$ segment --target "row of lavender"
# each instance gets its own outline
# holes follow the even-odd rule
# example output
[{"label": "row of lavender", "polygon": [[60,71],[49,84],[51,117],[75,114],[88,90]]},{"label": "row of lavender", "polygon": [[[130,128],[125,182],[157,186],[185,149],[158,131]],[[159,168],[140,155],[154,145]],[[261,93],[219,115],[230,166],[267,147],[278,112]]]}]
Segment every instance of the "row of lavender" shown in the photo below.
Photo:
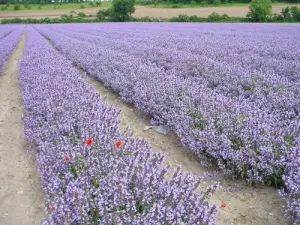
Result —
[{"label": "row of lavender", "polygon": [[[200,156],[204,155],[217,159],[219,166],[227,173],[235,173],[252,180],[281,185],[283,172],[285,182],[290,194],[287,198],[290,212],[295,215],[299,206],[299,179],[289,179],[297,168],[298,159],[284,153],[291,151],[299,139],[299,114],[300,110],[299,91],[299,41],[292,38],[299,33],[295,27],[289,26],[283,28],[263,25],[248,25],[259,32],[252,34],[247,26],[236,25],[239,32],[238,36],[233,25],[225,25],[231,32],[225,31],[218,33],[221,25],[201,25],[201,31],[199,25],[170,25],[128,24],[117,25],[108,24],[104,25],[90,25],[84,28],[80,25],[47,27],[40,26],[36,28],[45,36],[51,39],[58,49],[90,74],[119,93],[123,99],[136,105],[154,118],[154,122],[171,126],[176,132],[183,143]],[[224,47],[219,56],[214,42],[219,39],[220,46]],[[244,54],[259,64],[259,68],[248,63]],[[235,42],[229,43],[225,36],[234,37]],[[280,42],[281,35],[286,38],[288,44]],[[194,42],[194,47],[191,43],[185,47],[185,42]],[[201,42],[197,35],[206,41]],[[263,28],[267,34],[260,33]],[[232,55],[235,62],[229,60]],[[288,160],[284,165],[285,155]],[[260,41],[264,43],[264,49]]]},{"label": "row of lavender", "polygon": [[216,207],[208,204],[205,199],[215,190],[216,186],[211,187],[202,196],[192,192],[199,183],[198,179],[189,174],[185,174],[177,169],[169,182],[164,179],[168,167],[162,168],[164,156],[158,153],[153,153],[149,144],[143,139],[131,137],[131,131],[120,132],[118,116],[119,111],[102,103],[99,95],[78,72],[72,68],[71,62],[50,47],[34,29],[28,27],[26,44],[19,68],[19,76],[25,115],[24,119],[25,133],[37,146],[38,158],[42,184],[45,194],[46,211],[49,217],[43,224],[215,224]]},{"label": "row of lavender", "polygon": [[[81,26],[81,32],[66,31],[66,29],[60,31],[61,33],[76,39],[101,45],[110,46],[110,50],[125,53],[125,55],[131,55],[136,58],[140,58],[145,63],[152,63],[159,67],[164,69],[167,74],[171,73],[183,78],[193,80],[193,82],[211,89],[219,94],[230,97],[241,105],[245,104],[262,108],[268,113],[277,113],[285,125],[297,117],[294,116],[299,114],[300,106],[297,96],[299,96],[300,78],[300,54],[297,50],[297,30],[286,30],[289,32],[291,41],[287,42],[290,46],[283,44],[279,45],[279,40],[274,33],[258,38],[253,38],[253,35],[242,35],[242,44],[238,45],[241,41],[240,35],[239,39],[232,34],[226,39],[222,38],[223,33],[217,33],[213,39],[211,35],[203,35],[191,34],[188,29],[184,34],[178,35],[173,32],[171,38],[166,31],[161,32],[161,29],[147,36],[144,31],[139,34],[132,32],[119,31],[119,33],[111,32],[104,32],[98,29],[97,31],[91,31]],[[257,49],[250,51],[248,46],[257,46],[257,42],[246,45],[241,45],[252,40],[259,40],[263,43],[270,41],[270,36],[277,41],[272,41],[272,46],[276,46],[272,53],[268,48],[261,48],[260,54],[257,53]],[[160,38],[163,34],[166,38]],[[243,63],[244,58],[248,60]],[[284,54],[283,50],[289,53]],[[139,45],[139,49],[134,47]],[[228,46],[223,49],[222,46]],[[282,59],[273,59],[277,57]],[[221,50],[217,50],[218,46]]]},{"label": "row of lavender", "polygon": [[[120,93],[122,97],[128,101],[133,102],[155,118],[158,123],[167,124],[174,128],[182,139],[183,143],[189,146],[194,151],[198,153],[204,151],[215,158],[219,159],[220,166],[227,169],[231,172],[231,167],[243,175],[261,182],[263,178],[281,172],[274,171],[275,161],[281,153],[281,145],[290,145],[298,131],[299,125],[299,119],[298,115],[287,110],[271,112],[256,103],[260,101],[251,102],[252,99],[236,98],[219,93],[203,84],[195,82],[196,78],[184,78],[173,72],[167,72],[162,68],[150,63],[145,63],[145,61],[133,55],[117,51],[111,47],[114,43],[98,43],[94,44],[88,35],[82,35],[81,40],[73,38],[74,34],[66,32],[55,33],[55,29],[51,31],[46,29],[43,34],[51,38],[58,48],[79,65],[92,75],[104,82]],[[277,94],[284,98],[272,97],[281,101],[288,99],[287,108],[291,105],[292,110],[299,103],[295,95],[285,91]],[[269,99],[262,100],[263,96],[260,90],[256,92],[261,95],[258,99],[264,103]],[[277,152],[272,151],[275,147]],[[282,113],[286,113],[283,117]]]},{"label": "row of lavender", "polygon": [[6,61],[8,57],[13,50],[16,46],[20,39],[22,31],[22,27],[18,26],[16,27],[6,26],[2,26],[4,27],[0,27],[0,76],[2,72]]}]

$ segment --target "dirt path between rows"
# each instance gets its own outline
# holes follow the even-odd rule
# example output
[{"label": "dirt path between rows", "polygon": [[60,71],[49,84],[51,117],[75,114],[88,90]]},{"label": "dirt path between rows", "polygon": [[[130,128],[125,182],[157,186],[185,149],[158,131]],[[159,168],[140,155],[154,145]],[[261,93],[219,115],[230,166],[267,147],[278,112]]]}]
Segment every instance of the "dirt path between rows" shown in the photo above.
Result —
[{"label": "dirt path between rows", "polygon": [[25,44],[25,33],[23,33],[20,42],[8,59],[3,73],[0,77],[0,225],[27,225],[42,224],[43,210],[44,209],[42,192],[40,188],[39,177],[35,160],[28,154],[33,148],[24,136],[22,118],[22,109],[18,78],[18,61],[22,53],[23,48]]}]

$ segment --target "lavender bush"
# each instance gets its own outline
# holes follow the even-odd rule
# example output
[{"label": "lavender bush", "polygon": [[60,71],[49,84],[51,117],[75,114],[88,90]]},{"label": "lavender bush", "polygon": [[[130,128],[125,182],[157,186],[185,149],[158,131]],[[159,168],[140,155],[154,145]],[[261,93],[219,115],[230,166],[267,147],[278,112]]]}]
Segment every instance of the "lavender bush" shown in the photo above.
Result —
[{"label": "lavender bush", "polygon": [[285,185],[285,186],[280,192],[281,195],[286,199],[287,207],[286,212],[289,217],[293,220],[294,220],[294,224],[299,224],[300,222],[300,139],[298,138],[295,142],[294,147],[291,148],[284,156],[280,162],[280,165],[284,167],[286,172],[286,173],[283,178]]},{"label": "lavender bush", "polygon": [[218,166],[224,173],[246,178],[250,181],[261,182],[279,187],[285,186],[282,192],[288,203],[288,212],[298,218],[296,204],[300,205],[298,180],[293,176],[295,169],[287,169],[290,164],[295,165],[295,161],[284,164],[283,161],[293,158],[296,144],[299,137],[300,89],[300,46],[298,26],[292,26],[253,24],[150,24],[144,23],[134,24],[121,24],[57,25],[37,26],[37,30],[52,41],[57,49],[95,78],[101,81],[107,86],[118,92],[125,101],[132,103],[153,118],[152,123],[168,125],[176,132],[183,144],[187,146],[200,157],[217,160]]},{"label": "lavender bush", "polygon": [[8,57],[18,43],[22,32],[22,28],[20,27],[13,29],[5,25],[6,29],[0,29],[0,75],[1,75],[4,65]]},{"label": "lavender bush", "polygon": [[164,155],[152,152],[149,144],[143,139],[132,137],[130,131],[120,132],[118,116],[119,111],[102,103],[100,97],[82,76],[72,68],[71,62],[51,48],[34,29],[28,27],[26,44],[23,57],[19,67],[19,72],[24,110],[24,119],[25,133],[36,145],[42,184],[45,194],[46,210],[48,217],[43,224],[215,224],[216,207],[209,205],[205,199],[211,195],[218,186],[214,185],[201,195],[194,193],[194,189],[199,185],[200,180],[190,174],[186,174],[177,169],[172,178],[166,181],[164,177],[168,168],[162,166]]},{"label": "lavender bush", "polygon": [[[182,55],[189,59],[181,64],[182,59],[178,60],[179,55],[172,49],[161,50],[153,49],[156,60],[164,65],[158,65],[152,61],[151,54],[144,54],[142,50],[139,57],[137,52],[141,49],[129,51],[133,46],[126,48],[126,53],[113,47],[119,38],[110,38],[114,41],[108,42],[95,35],[79,34],[65,30],[58,33],[46,29],[40,32],[52,39],[57,48],[93,76],[99,79],[119,93],[126,101],[133,102],[147,113],[153,116],[156,123],[169,125],[176,131],[184,144],[197,153],[205,154],[217,159],[220,166],[227,173],[235,173],[239,175],[256,181],[275,182],[276,170],[275,161],[281,156],[281,145],[287,145],[287,139],[293,139],[298,128],[298,117],[299,105],[297,84],[284,79],[274,83],[270,77],[256,71],[243,72],[243,68],[229,66],[225,67],[212,60],[198,61],[199,56],[188,52]],[[229,84],[240,74],[242,78],[239,84]],[[123,33],[124,42],[131,43],[133,34],[129,33],[129,41]],[[191,72],[181,69],[189,66],[193,68]],[[192,67],[200,64],[203,68]],[[281,82],[283,91],[278,86]],[[288,99],[289,103],[281,104]],[[138,40],[132,44],[139,44]],[[149,55],[150,61],[145,58]],[[149,48],[153,48],[150,42]],[[158,53],[163,56],[160,59]]]}]

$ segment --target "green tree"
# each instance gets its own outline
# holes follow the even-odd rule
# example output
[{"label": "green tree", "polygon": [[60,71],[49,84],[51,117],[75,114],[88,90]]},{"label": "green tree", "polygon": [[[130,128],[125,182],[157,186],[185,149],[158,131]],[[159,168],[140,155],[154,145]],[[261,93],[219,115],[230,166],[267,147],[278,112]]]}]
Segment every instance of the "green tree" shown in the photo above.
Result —
[{"label": "green tree", "polygon": [[272,2],[269,0],[252,0],[249,7],[250,11],[247,14],[247,18],[251,19],[250,20],[250,21],[257,22],[264,22],[271,16],[272,12]]},{"label": "green tree", "polygon": [[130,19],[131,15],[131,14],[135,12],[135,6],[134,8],[135,0],[113,0],[112,5],[113,19],[117,21],[126,21]]}]

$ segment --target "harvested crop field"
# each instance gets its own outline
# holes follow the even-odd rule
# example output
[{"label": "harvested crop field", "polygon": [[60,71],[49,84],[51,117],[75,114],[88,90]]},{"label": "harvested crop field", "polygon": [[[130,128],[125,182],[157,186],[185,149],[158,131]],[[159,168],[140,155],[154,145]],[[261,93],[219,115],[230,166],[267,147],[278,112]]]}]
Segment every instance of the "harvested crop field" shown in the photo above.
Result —
[{"label": "harvested crop field", "polygon": [[[195,15],[203,17],[207,17],[209,15],[214,12],[221,14],[226,13],[230,16],[245,17],[249,10],[248,6],[242,6],[220,7],[216,7],[194,8],[179,8],[175,9],[167,8],[150,8],[142,6],[136,6],[136,11],[132,16],[141,17],[147,16],[152,17],[156,17],[169,18],[180,14]],[[38,11],[34,10],[25,10],[21,11],[16,11],[0,12],[0,19],[7,18],[27,18],[31,17],[33,18],[54,17],[58,17],[61,15],[70,13],[70,10],[42,10]],[[90,8],[88,9],[77,9],[75,10],[77,13],[82,12],[89,14],[95,15],[99,9],[95,8]],[[292,5],[279,4],[281,5],[273,5],[273,13],[280,13],[281,9]]]},{"label": "harvested crop field", "polygon": [[[17,25],[0,25],[0,108],[0,177],[11,177],[0,188],[0,224],[15,224],[19,215],[25,225],[38,224],[44,216],[44,224],[234,224],[258,224],[275,225],[299,223],[300,123],[299,87],[300,83],[300,56],[299,25],[244,24],[120,23],[97,24]],[[46,214],[40,212],[44,205]]]}]

